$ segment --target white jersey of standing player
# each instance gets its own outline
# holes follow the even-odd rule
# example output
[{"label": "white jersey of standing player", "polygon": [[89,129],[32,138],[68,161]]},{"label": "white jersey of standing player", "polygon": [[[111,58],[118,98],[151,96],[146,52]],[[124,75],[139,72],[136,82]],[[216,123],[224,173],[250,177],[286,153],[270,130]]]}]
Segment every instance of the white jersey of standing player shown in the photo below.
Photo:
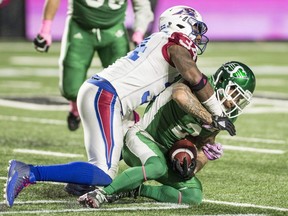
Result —
[{"label": "white jersey of standing player", "polygon": [[113,85],[117,92],[118,96],[121,101],[124,116],[128,112],[136,109],[140,105],[151,100],[155,96],[156,96],[175,80],[175,78],[179,76],[179,72],[174,67],[169,64],[169,57],[167,53],[167,49],[169,45],[177,43],[183,46],[187,46],[187,48],[193,51],[193,58],[196,62],[197,53],[196,46],[192,46],[191,40],[187,37],[180,33],[175,33],[176,36],[173,42],[168,42],[168,35],[162,32],[160,32],[152,35],[144,40],[136,49],[132,51],[125,57],[118,60],[111,66],[97,74],[106,79]]},{"label": "white jersey of standing player", "polygon": [[78,94],[77,104],[80,114],[84,131],[84,140],[89,162],[97,166],[113,179],[116,175],[118,171],[118,164],[121,154],[121,150],[123,146],[123,137],[127,127],[128,118],[131,118],[132,111],[142,104],[150,101],[172,83],[180,74],[173,65],[169,57],[168,52],[169,46],[177,44],[186,48],[190,52],[192,60],[196,61],[197,57],[197,49],[194,43],[185,35],[181,33],[175,32],[170,36],[163,32],[159,32],[153,34],[145,39],[136,49],[128,53],[125,57],[118,59],[115,63],[94,76],[83,83]]}]

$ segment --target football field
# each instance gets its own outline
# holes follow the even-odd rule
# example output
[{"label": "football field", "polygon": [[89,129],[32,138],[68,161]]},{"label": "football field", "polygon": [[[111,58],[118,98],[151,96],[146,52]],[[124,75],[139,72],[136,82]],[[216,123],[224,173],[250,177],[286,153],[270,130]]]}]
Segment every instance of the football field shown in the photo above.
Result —
[{"label": "football field", "polygon": [[[202,204],[198,206],[181,205],[156,202],[147,198],[129,199],[124,199],[112,204],[105,204],[99,209],[90,209],[81,207],[76,201],[77,197],[69,195],[63,190],[64,184],[51,182],[39,183],[24,189],[17,198],[13,207],[9,208],[2,202],[0,206],[0,215],[82,215],[135,215],[139,216],[154,215],[282,215],[288,215],[288,42],[238,42],[210,42],[203,56],[198,56],[198,66],[203,73],[212,74],[222,64],[231,60],[236,60],[247,64],[254,72],[256,76],[256,88],[253,101],[247,108],[245,114],[239,117],[235,125],[238,133],[235,137],[231,137],[225,132],[221,132],[217,139],[224,147],[224,154],[222,158],[216,161],[209,162],[197,175],[202,183],[204,200]],[[0,42],[0,170],[0,188],[2,197],[7,174],[8,161],[12,159],[20,160],[29,164],[47,165],[87,160],[83,140],[83,127],[72,133],[67,129],[66,118],[68,111],[68,102],[60,96],[58,85],[58,60],[60,47],[58,43],[54,43],[47,54],[36,53],[31,42]],[[89,76],[101,70],[99,61],[96,56],[89,71]],[[120,172],[127,167],[122,161],[120,167]],[[137,110],[142,114],[144,106]],[[146,184],[157,184],[152,181]]]}]

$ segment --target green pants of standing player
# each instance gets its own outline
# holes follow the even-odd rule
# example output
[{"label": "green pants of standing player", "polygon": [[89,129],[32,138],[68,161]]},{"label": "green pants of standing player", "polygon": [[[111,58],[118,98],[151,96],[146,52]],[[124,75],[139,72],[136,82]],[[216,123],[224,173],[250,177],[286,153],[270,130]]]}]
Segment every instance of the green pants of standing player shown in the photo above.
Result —
[{"label": "green pants of standing player", "polygon": [[[172,169],[164,154],[155,142],[138,132],[131,140],[125,143],[123,150],[123,156],[124,160],[130,167],[115,178],[111,184],[103,189],[107,194],[111,194],[134,189],[141,185],[140,190],[140,195],[146,197],[151,198],[157,201],[162,202],[194,204],[200,204],[202,201],[202,186],[200,181],[195,176],[191,179],[186,181],[177,175]],[[154,185],[142,184],[145,180],[155,180],[163,185],[158,186]],[[127,136],[125,140],[127,141]]]},{"label": "green pants of standing player", "polygon": [[95,53],[97,52],[103,67],[107,67],[121,57],[127,54],[129,50],[129,41],[127,32],[123,23],[118,24],[108,29],[93,29],[87,30],[82,28],[72,19],[68,19],[62,40],[61,49],[61,53],[59,62],[60,66],[60,78],[59,85],[61,93],[67,100],[76,101],[78,90],[87,77],[87,73]]}]

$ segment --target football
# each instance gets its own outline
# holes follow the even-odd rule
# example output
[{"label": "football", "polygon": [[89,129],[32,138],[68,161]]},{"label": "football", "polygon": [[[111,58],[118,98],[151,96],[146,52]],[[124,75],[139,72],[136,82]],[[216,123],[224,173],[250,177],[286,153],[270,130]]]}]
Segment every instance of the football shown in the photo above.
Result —
[{"label": "football", "polygon": [[[181,163],[179,164],[183,165],[184,158],[186,158],[188,166],[190,166],[192,162],[196,160],[197,156],[197,149],[195,145],[190,141],[186,139],[182,139],[174,143],[174,144],[169,152],[170,159],[172,162],[175,158],[176,159]],[[195,160],[193,160],[194,158]]]}]

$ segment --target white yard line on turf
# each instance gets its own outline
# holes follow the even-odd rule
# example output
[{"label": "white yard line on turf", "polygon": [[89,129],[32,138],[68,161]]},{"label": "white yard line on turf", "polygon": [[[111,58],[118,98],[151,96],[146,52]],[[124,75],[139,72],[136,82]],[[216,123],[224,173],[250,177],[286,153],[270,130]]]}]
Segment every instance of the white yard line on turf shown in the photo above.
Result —
[{"label": "white yard line on turf", "polygon": [[[127,207],[104,208],[96,209],[72,209],[50,210],[43,210],[17,211],[1,212],[0,214],[14,214],[37,213],[56,213],[73,212],[104,211],[108,212],[109,211],[127,211],[150,210],[159,210],[180,209],[184,209],[189,208],[189,205],[183,205],[167,203],[160,203],[154,202],[152,203],[144,203],[132,204]],[[228,202],[222,201],[208,200],[204,199],[202,203],[209,203],[221,205],[228,205],[238,207],[244,207],[261,209],[265,209],[278,211],[287,212],[288,210],[287,208],[283,208],[271,206],[256,205],[254,204],[246,203]],[[54,201],[48,200],[40,200],[36,201],[24,201],[26,202],[16,201],[14,205],[39,204],[43,204],[47,203],[48,204],[67,203],[71,203],[71,201],[67,201],[55,200]],[[234,214],[238,216],[243,215],[249,216],[256,215],[260,215],[258,214]]]},{"label": "white yard line on turf", "polygon": [[224,145],[223,144],[223,149],[226,150],[244,151],[247,152],[259,153],[276,154],[283,154],[286,152],[282,150],[270,149],[263,149],[247,147],[238,146]]},{"label": "white yard line on turf", "polygon": [[22,122],[26,122],[44,124],[61,125],[65,125],[67,124],[66,121],[62,120],[49,119],[37,118],[26,117],[12,116],[6,116],[0,115],[0,120],[9,121]]},{"label": "white yard line on turf", "polygon": [[84,155],[78,154],[65,153],[57,152],[46,151],[45,149],[45,151],[29,149],[13,149],[13,152],[18,153],[25,153],[30,154],[45,155],[49,156],[64,157],[73,158],[82,157],[80,158],[84,157]]},{"label": "white yard line on turf", "polygon": [[22,109],[31,110],[56,111],[68,111],[69,109],[69,105],[56,105],[38,104],[24,102],[16,101],[1,99],[0,100],[0,104],[1,106],[17,108]]},{"label": "white yard line on turf", "polygon": [[233,137],[226,135],[219,135],[219,138],[222,139],[238,141],[242,141],[247,142],[248,139],[248,142],[262,143],[275,144],[286,144],[286,141],[282,140],[269,139],[257,138],[252,138],[233,136]]},{"label": "white yard line on turf", "polygon": [[229,202],[221,201],[209,200],[203,199],[203,202],[208,203],[218,204],[223,205],[227,205],[241,207],[249,207],[263,209],[269,209],[279,211],[288,211],[288,208],[273,207],[271,206],[256,205],[247,203],[239,203]]},{"label": "white yard line on turf", "polygon": [[[140,203],[139,206],[135,206],[135,204],[130,205],[132,206],[126,207],[105,208],[94,209],[90,208],[72,209],[51,210],[47,210],[21,211],[17,211],[1,212],[0,214],[22,214],[35,213],[39,214],[50,213],[55,213],[76,212],[90,212],[94,211],[101,212],[124,211],[137,211],[141,210],[141,211],[145,210],[149,211],[154,210],[161,210],[182,209],[186,209],[190,207],[187,205],[183,205],[167,203],[154,203],[152,204],[157,206],[152,207],[150,202],[148,205],[144,207],[143,204],[145,205],[144,203]],[[29,204],[33,204],[33,202],[29,202]],[[20,204],[16,202],[15,202],[15,204]]]}]

